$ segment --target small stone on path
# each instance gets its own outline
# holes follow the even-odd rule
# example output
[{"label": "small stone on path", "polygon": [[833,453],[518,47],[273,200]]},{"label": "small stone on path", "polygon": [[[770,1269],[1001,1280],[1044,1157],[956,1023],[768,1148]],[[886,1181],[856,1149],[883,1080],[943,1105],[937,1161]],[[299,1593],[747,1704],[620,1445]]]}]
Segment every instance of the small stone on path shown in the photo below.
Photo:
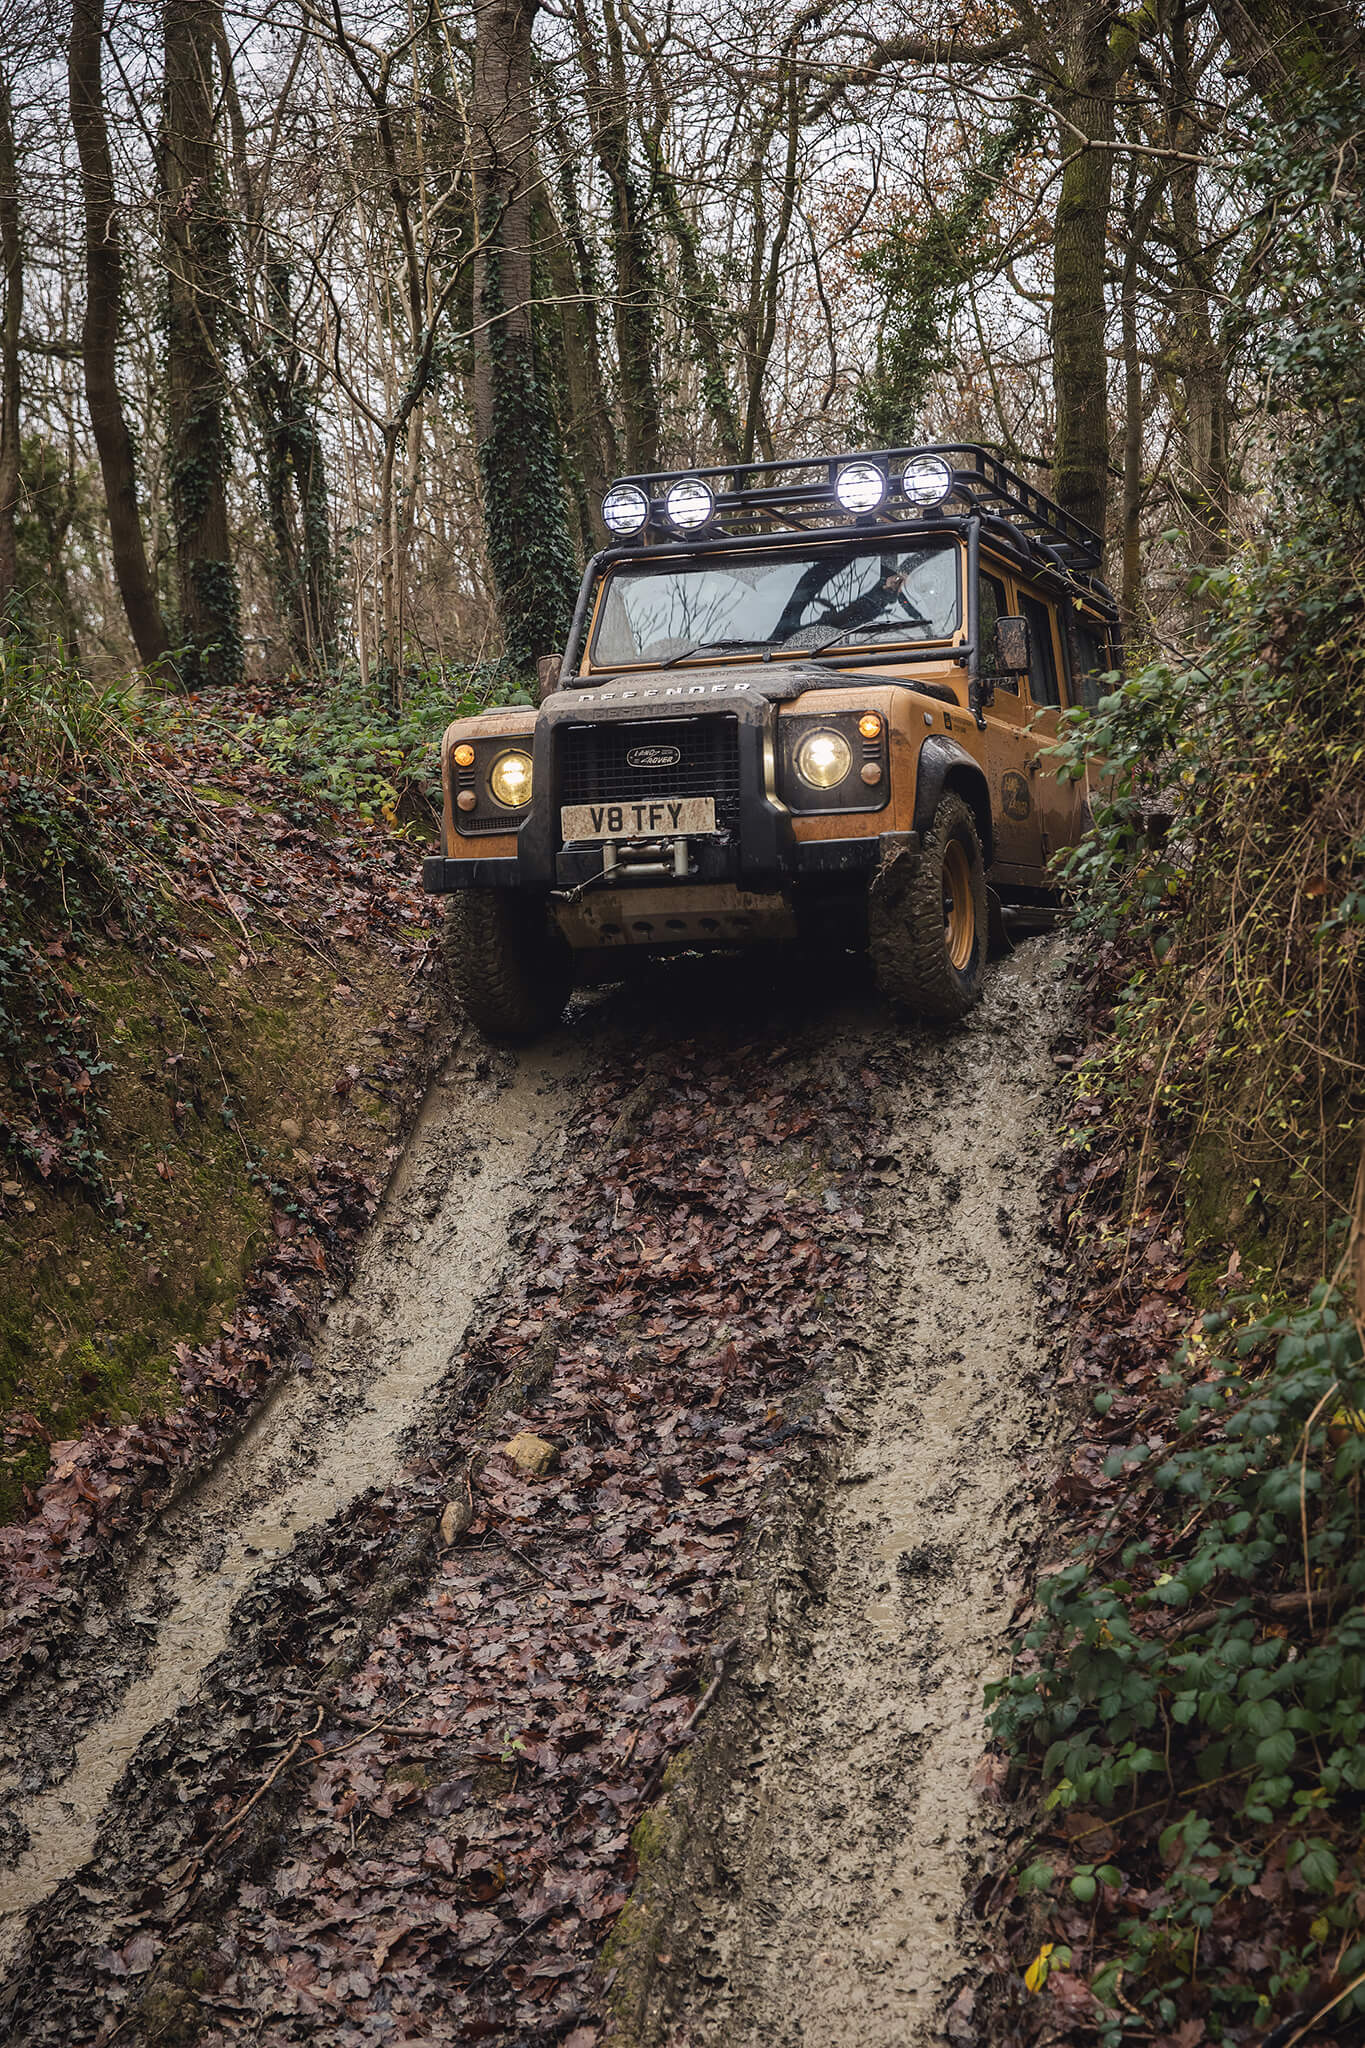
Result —
[{"label": "small stone on path", "polygon": [[531,1476],[542,1476],[551,1468],[558,1454],[554,1444],[530,1432],[520,1432],[501,1447],[504,1454],[510,1458],[521,1471]]}]

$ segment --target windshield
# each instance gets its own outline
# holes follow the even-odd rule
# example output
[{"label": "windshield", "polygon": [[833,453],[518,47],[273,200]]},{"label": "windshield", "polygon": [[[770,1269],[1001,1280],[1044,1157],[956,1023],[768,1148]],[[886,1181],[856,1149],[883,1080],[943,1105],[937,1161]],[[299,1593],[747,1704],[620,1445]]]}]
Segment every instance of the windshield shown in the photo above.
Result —
[{"label": "windshield", "polygon": [[707,560],[621,564],[609,571],[591,651],[598,666],[686,659],[690,653],[819,651],[951,638],[960,623],[959,550],[952,541],[907,546],[902,542],[884,547],[730,553]]}]

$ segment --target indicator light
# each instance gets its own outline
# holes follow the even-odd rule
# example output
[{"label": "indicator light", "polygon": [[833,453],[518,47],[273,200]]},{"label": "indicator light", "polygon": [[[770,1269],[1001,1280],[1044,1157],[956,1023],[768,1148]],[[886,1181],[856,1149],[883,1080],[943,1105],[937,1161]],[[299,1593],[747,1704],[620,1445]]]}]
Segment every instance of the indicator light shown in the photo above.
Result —
[{"label": "indicator light", "polygon": [[882,721],[880,715],[871,712],[861,715],[859,722],[859,732],[866,739],[871,740],[876,738],[880,735],[882,728]]},{"label": "indicator light", "polygon": [[473,746],[467,742],[463,742],[456,745],[453,749],[453,760],[458,767],[466,769],[473,766],[475,759],[475,751]]}]

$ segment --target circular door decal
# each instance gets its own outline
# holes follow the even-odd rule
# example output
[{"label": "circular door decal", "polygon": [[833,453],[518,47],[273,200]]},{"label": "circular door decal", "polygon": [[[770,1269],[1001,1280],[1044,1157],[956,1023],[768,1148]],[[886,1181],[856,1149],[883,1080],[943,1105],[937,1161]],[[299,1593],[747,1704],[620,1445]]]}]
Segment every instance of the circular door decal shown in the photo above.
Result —
[{"label": "circular door decal", "polygon": [[1006,816],[1013,820],[1020,821],[1027,819],[1031,812],[1031,795],[1025,775],[1011,770],[1002,777],[1001,788],[1001,804]]}]

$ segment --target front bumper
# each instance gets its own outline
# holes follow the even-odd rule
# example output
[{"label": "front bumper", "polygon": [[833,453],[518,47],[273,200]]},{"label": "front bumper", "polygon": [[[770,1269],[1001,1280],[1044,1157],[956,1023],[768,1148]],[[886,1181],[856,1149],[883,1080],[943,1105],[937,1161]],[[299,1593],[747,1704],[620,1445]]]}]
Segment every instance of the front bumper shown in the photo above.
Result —
[{"label": "front bumper", "polygon": [[[844,877],[871,877],[891,850],[918,850],[918,833],[887,832],[844,839],[792,842],[778,873],[777,883]],[[423,888],[431,893],[447,893],[461,889],[495,887],[517,888],[527,885],[520,858],[452,858],[434,854],[423,861]],[[572,858],[585,862],[585,872],[575,881],[593,880],[600,872],[600,854],[575,854]],[[709,878],[722,885],[726,877],[693,874],[688,886],[704,886]],[[558,885],[571,886],[566,880]]]},{"label": "front bumper", "polygon": [[[732,783],[726,829],[715,836],[694,835],[686,840],[688,886],[767,894],[806,879],[865,876],[878,868],[887,840],[903,846],[906,836],[887,833],[798,841],[791,812],[777,792],[776,694],[727,679],[713,682],[684,680],[558,692],[541,707],[532,742],[536,797],[517,834],[515,857],[482,857],[473,842],[468,856],[433,855],[424,862],[423,886],[435,894],[466,888],[521,888],[539,893],[580,892],[606,883],[601,845],[560,845],[558,829],[565,757],[577,740],[568,728],[646,726],[656,736],[674,720],[720,719],[733,722],[737,784]],[[783,694],[798,694],[807,684],[794,675]],[[628,875],[612,878],[631,887]]]}]

